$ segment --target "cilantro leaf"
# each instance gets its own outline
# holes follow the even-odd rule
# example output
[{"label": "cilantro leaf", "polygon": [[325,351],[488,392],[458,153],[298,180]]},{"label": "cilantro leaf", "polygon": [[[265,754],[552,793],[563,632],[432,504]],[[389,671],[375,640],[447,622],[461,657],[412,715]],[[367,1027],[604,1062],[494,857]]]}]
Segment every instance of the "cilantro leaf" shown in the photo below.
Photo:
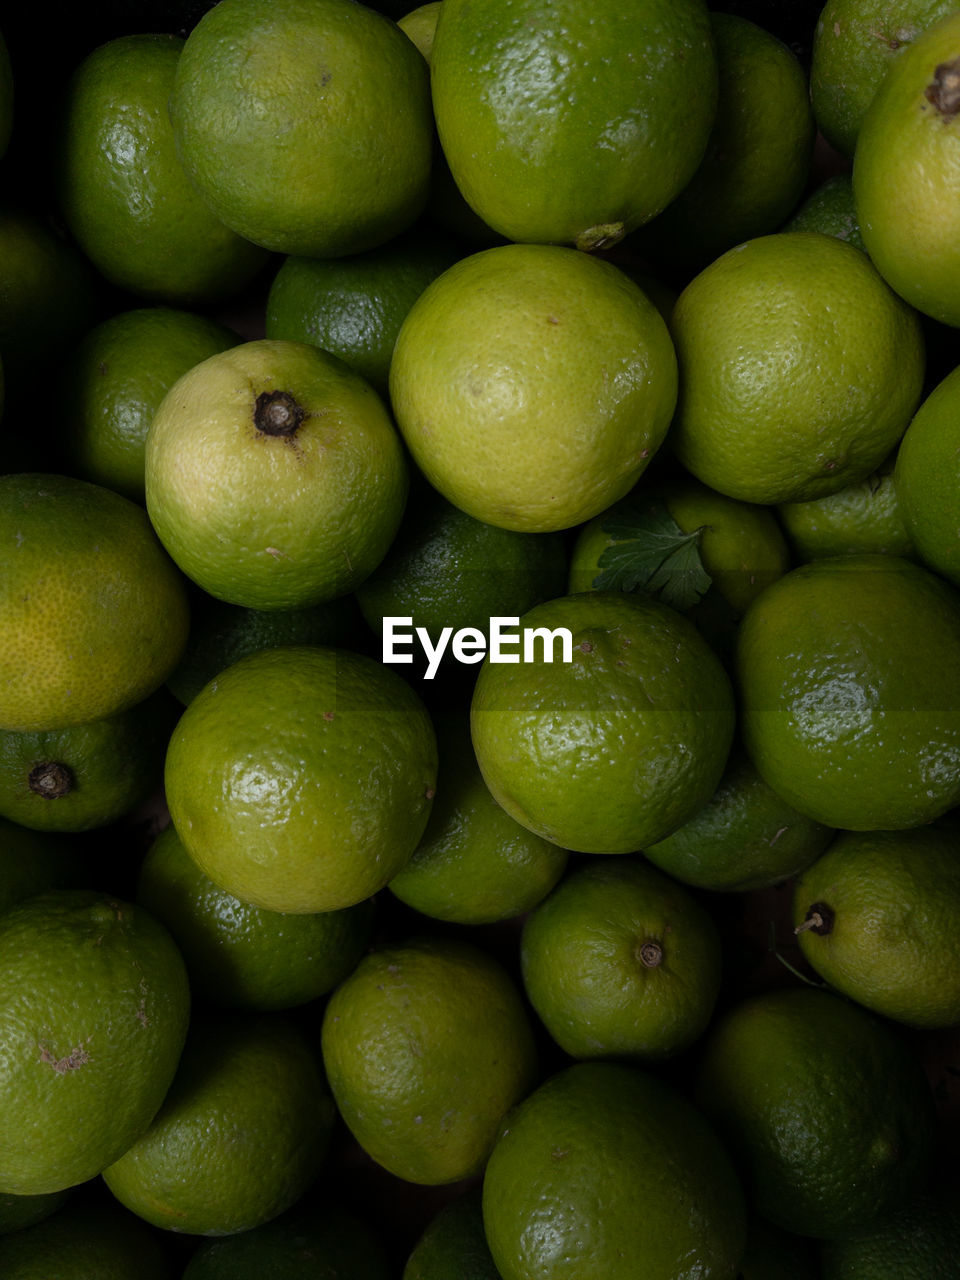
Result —
[{"label": "cilantro leaf", "polygon": [[699,602],[713,581],[704,568],[699,549],[703,528],[686,533],[678,526],[662,503],[652,502],[644,507],[624,505],[603,522],[601,528],[613,541],[598,558],[599,572],[591,585],[600,590],[646,591],[681,612]]}]

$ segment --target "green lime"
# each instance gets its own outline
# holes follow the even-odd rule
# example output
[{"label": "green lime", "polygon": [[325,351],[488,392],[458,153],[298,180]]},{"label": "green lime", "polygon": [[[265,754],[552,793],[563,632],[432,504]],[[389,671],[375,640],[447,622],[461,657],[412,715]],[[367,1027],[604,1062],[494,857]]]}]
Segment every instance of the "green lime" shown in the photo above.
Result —
[{"label": "green lime", "polygon": [[739,1181],[711,1126],[685,1097],[653,1075],[631,1065],[582,1062],[551,1076],[509,1116],[488,1162],[483,1183],[483,1217],[488,1244],[502,1280],[636,1280],[640,1258],[644,1280],[692,1280],[698,1276],[734,1280],[746,1237],[745,1209]]},{"label": "green lime", "polygon": [[341,1117],[366,1153],[395,1176],[420,1185],[440,1185],[468,1177],[482,1170],[505,1113],[526,1094],[535,1080],[536,1057],[529,1017],[516,986],[503,968],[478,947],[458,939],[422,938],[377,950],[366,957],[330,997],[322,1021],[322,1054],[329,1082]]},{"label": "green lime", "polygon": [[159,404],[175,381],[199,362],[238,343],[237,335],[212,319],[185,311],[159,307],[123,312],[104,321],[90,331],[62,367],[58,383],[59,422],[57,429],[61,450],[72,474],[103,485],[143,504],[144,498],[144,451],[148,429]]},{"label": "green lime", "polygon": [[857,1232],[838,1240],[825,1243],[821,1254],[822,1280],[953,1280],[960,1251],[960,1195],[954,1178],[948,1186],[939,1186]]},{"label": "green lime", "polygon": [[468,627],[477,631],[488,641],[492,617],[518,617],[534,605],[563,593],[566,576],[566,551],[559,533],[526,533],[487,524],[462,511],[425,485],[413,490],[397,537],[379,566],[356,588],[356,597],[367,622],[378,637],[383,635],[384,617],[411,617],[413,627],[424,627],[435,647],[446,628],[448,636]]},{"label": "green lime", "polygon": [[848,997],[884,1016],[918,1027],[951,1027],[960,1024],[960,942],[954,925],[960,909],[960,852],[954,832],[930,826],[908,831],[842,832],[824,855],[804,872],[795,888],[793,917],[803,954],[814,969],[833,987]]},{"label": "green lime", "polygon": [[799,201],[810,171],[816,129],[810,104],[807,76],[795,52],[773,34],[750,20],[732,13],[710,13],[719,73],[717,109],[704,157],[691,180],[659,216],[636,234],[637,248],[657,261],[663,257],[699,268],[739,242],[777,230]]},{"label": "green lime", "polygon": [[746,892],[775,885],[800,873],[823,853],[835,834],[833,830],[798,812],[765,783],[739,745],[733,749],[717,790],[703,809],[666,838],[643,846],[646,858],[680,882],[716,892]]},{"label": "green lime", "polygon": [[161,784],[166,744],[176,719],[176,704],[166,691],[159,691],[138,705],[101,720],[57,730],[22,732],[0,730],[0,815],[24,826],[45,831],[82,831],[107,825],[130,812]]},{"label": "green lime", "polygon": [[813,231],[834,236],[851,244],[860,249],[864,249],[853,191],[851,174],[847,172],[834,175],[823,182],[809,195],[782,228],[787,231]]},{"label": "green lime", "polygon": [[444,1280],[455,1275],[458,1280],[501,1280],[490,1253],[484,1232],[480,1189],[475,1189],[463,1194],[440,1209],[428,1224],[408,1257],[401,1280]]},{"label": "green lime", "polygon": [[393,1280],[385,1252],[370,1225],[339,1204],[325,1204],[321,1210],[302,1201],[293,1211],[250,1231],[202,1243],[192,1255],[181,1280],[288,1280]]},{"label": "green lime", "polygon": [[0,1238],[0,1272],[6,1280],[98,1280],[174,1280],[173,1263],[163,1240],[157,1233],[116,1204],[88,1199],[71,1204],[39,1224]]},{"label": "green lime", "polygon": [[388,884],[393,895],[426,916],[467,925],[490,923],[512,918],[530,910],[553,888],[566,867],[569,853],[517,823],[493,798],[479,770],[471,741],[468,721],[441,717],[437,722],[439,764],[437,792],[424,834],[405,867]]},{"label": "green lime", "polygon": [[140,907],[83,890],[51,890],[20,902],[0,915],[0,965],[5,976],[0,1002],[0,1032],[5,1047],[0,1066],[0,1191],[23,1196],[61,1190],[93,1177],[125,1151],[151,1121],[171,1083],[186,1033],[190,996],[183,962],[167,931]]},{"label": "green lime", "polygon": [[183,581],[161,547],[142,508],[102,486],[61,476],[29,473],[0,477],[0,720],[0,728],[29,731],[85,724],[135,706],[160,686],[178,661],[188,632],[188,603]]},{"label": "green lime", "polygon": [[757,238],[728,251],[705,268],[681,293],[670,323],[680,366],[680,397],[670,436],[679,461],[707,485],[742,501],[771,504],[819,498],[865,478],[889,455],[905,429],[920,397],[924,370],[924,350],[919,318],[885,283],[864,253],[832,236],[809,232],[785,232]]},{"label": "green lime", "polygon": [[709,1023],[720,988],[722,961],[719,935],[709,914],[684,888],[649,865],[633,859],[591,860],[570,873],[527,917],[522,934],[521,957],[524,986],[528,997],[553,1039],[573,1058],[611,1057],[655,1061],[673,1056],[697,1040]]},{"label": "green lime", "polygon": [[469,204],[488,225],[513,241],[574,244],[587,249],[609,245],[662,210],[691,179],[704,154],[717,103],[717,64],[706,5],[699,0],[676,0],[667,7],[653,0],[639,0],[628,8],[606,0],[586,10],[574,0],[559,0],[545,11],[539,0],[521,0],[506,6],[498,0],[443,0],[431,54],[433,102],[440,142],[454,178]]},{"label": "green lime", "polygon": [[415,45],[428,63],[431,59],[436,26],[441,5],[439,0],[428,0],[428,3],[423,4],[400,17],[397,21],[399,27]]},{"label": "green lime", "polygon": [[427,200],[433,135],[429,77],[424,59],[392,20],[352,0],[225,0],[205,15],[189,35],[178,65],[170,106],[179,155],[189,177],[216,214],[247,239],[279,252],[320,258],[359,253],[385,242],[410,226]]},{"label": "green lime", "polygon": [[825,138],[846,156],[853,156],[864,117],[890,67],[925,29],[956,9],[955,0],[827,0],[820,14],[814,36],[810,74],[810,90],[816,121]]},{"label": "green lime", "polygon": [[[495,799],[521,824],[566,849],[596,853],[626,853],[665,837],[703,807],[718,785],[732,740],[735,712],[730,682],[718,658],[691,624],[669,607],[645,595],[595,591],[558,599],[535,607],[521,618],[520,627],[534,652],[516,665],[485,661],[476,682],[471,709],[472,736],[479,766]],[[562,652],[566,632],[569,652]]]},{"label": "green lime", "polygon": [[422,290],[459,257],[453,246],[419,230],[364,253],[330,260],[288,256],[275,277],[267,300],[266,337],[308,342],[339,356],[386,397],[391,356],[401,324]]},{"label": "green lime", "polygon": [[301,609],[281,610],[259,610],[225,603],[198,590],[193,593],[190,630],[181,661],[168,678],[167,687],[186,706],[215,676],[239,659],[262,649],[290,645],[320,645],[342,648],[361,647],[361,637],[366,637],[366,628],[354,595],[348,595]]},{"label": "green lime", "polygon": [[210,211],[185,174],[178,158],[167,107],[184,43],[177,35],[135,34],[106,42],[87,55],[71,77],[64,105],[57,178],[60,207],[70,232],[103,277],[132,293],[179,305],[211,302],[242,290],[262,267],[268,255],[230,230]]},{"label": "green lime", "polygon": [[[437,754],[433,725],[417,695],[395,672],[365,656],[322,647],[291,646],[255,652],[222,672],[189,704],[171,737],[165,769],[166,797],[177,832],[191,856],[216,884],[243,901],[276,912],[310,913],[349,907],[376,893],[405,865],[424,831],[436,786]],[[269,724],[269,752],[264,750],[264,725]]]},{"label": "green lime", "polygon": [[316,1056],[302,1033],[283,1014],[221,1015],[193,1023],[173,1082],[151,1124],[103,1174],[106,1184],[123,1205],[155,1226],[196,1235],[228,1235],[253,1229],[292,1207],[317,1175],[327,1152],[335,1111]]},{"label": "green lime", "polygon": [[960,534],[955,517],[956,504],[960,493],[960,464],[957,459],[960,442],[956,412],[960,397],[960,374],[949,373],[929,394],[908,427],[897,452],[894,476],[897,504],[908,534],[921,558],[932,569],[960,585]]},{"label": "green lime", "polygon": [[85,859],[69,836],[34,831],[0,818],[0,913],[17,902],[48,890],[79,887],[85,875]]},{"label": "green lime", "polygon": [[239,900],[215,885],[190,858],[172,825],[153,842],[142,863],[136,891],[137,900],[169,929],[183,956],[195,996],[212,1005],[265,1011],[294,1007],[325,995],[347,976],[358,963],[369,940],[373,923],[373,903],[369,900],[344,909],[310,914],[286,915],[261,909]]},{"label": "green lime", "polygon": [[715,1023],[702,1045],[696,1099],[716,1125],[742,1172],[756,1212],[787,1231],[824,1238],[842,1237],[902,1204],[920,1190],[929,1171],[935,1113],[928,1083],[913,1049],[884,1020],[823,990],[795,987],[771,991],[738,1003]]},{"label": "green lime", "polygon": [[263,609],[300,609],[349,592],[378,565],[400,525],[409,478],[401,442],[383,402],[369,384],[336,357],[308,344],[267,339],[248,342],[207,359],[182,376],[166,394],[153,419],[146,441],[146,505],[159,537],[184,572],[209,594],[234,604]]},{"label": "green lime", "polygon": [[915,559],[914,545],[905,523],[899,490],[894,477],[894,467],[898,454],[893,454],[867,478],[825,497],[806,502],[782,504],[777,508],[777,514],[798,560],[802,562],[837,555],[864,553],[890,554]]},{"label": "green lime", "polygon": [[480,521],[524,532],[546,532],[574,526],[600,512],[631,489],[664,439],[676,399],[675,361],[666,323],[637,285],[615,266],[565,247],[510,243],[462,258],[427,287],[410,309],[398,335],[390,371],[390,395],[396,419],[414,459],[430,483],[450,501]]},{"label": "green lime", "polygon": [[789,804],[820,823],[848,830],[904,829],[928,823],[960,802],[960,777],[954,765],[960,754],[960,599],[952,587],[920,567],[895,556],[857,555],[814,561],[791,571],[767,589],[741,622],[737,651],[740,692],[740,726],[746,748],[763,779]]},{"label": "green lime", "polygon": [[41,1222],[59,1209],[69,1197],[70,1192],[66,1190],[41,1195],[23,1196],[0,1194],[0,1236],[19,1231]]}]

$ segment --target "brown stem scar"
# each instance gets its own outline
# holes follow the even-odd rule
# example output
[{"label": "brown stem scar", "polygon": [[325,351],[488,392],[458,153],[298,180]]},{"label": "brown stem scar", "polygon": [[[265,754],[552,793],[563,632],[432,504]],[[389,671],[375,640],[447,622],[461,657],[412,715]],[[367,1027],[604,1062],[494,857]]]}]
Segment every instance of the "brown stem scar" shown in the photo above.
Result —
[{"label": "brown stem scar", "polygon": [[261,393],[256,399],[254,411],[254,424],[261,433],[272,436],[292,436],[300,426],[305,416],[305,411],[290,393],[282,390],[276,390]]},{"label": "brown stem scar", "polygon": [[940,115],[948,119],[953,117],[960,109],[960,57],[952,61],[939,64],[935,69],[933,79],[924,92],[924,96],[936,109]]},{"label": "brown stem scar", "polygon": [[45,761],[34,764],[28,775],[28,786],[33,793],[47,799],[55,799],[67,795],[74,787],[75,779],[72,771],[67,765],[60,762]]}]

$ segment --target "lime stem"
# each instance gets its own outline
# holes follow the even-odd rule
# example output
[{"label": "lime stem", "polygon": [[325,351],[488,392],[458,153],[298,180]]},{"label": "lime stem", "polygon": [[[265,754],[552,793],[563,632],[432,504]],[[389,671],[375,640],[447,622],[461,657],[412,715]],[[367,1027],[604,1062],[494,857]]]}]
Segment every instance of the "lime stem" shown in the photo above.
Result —
[{"label": "lime stem", "polygon": [[291,436],[297,431],[305,415],[304,410],[290,393],[280,390],[260,393],[256,401],[254,415],[254,423],[258,430],[264,434],[272,436]]}]

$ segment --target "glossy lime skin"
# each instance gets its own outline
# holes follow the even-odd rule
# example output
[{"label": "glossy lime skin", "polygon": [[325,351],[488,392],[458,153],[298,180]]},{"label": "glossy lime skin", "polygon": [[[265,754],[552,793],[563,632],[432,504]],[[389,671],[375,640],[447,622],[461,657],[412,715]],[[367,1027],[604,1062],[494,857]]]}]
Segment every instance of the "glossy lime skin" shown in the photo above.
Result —
[{"label": "glossy lime skin", "polygon": [[[394,671],[367,657],[341,650],[306,645],[257,651],[220,673],[190,704],[171,736],[165,767],[166,796],[175,827],[191,856],[215,883],[242,900],[272,911],[306,913],[350,907],[377,892],[409,859],[426,825],[436,785],[437,755],[432,721],[418,696]],[[264,752],[264,723],[269,722],[269,753]]]},{"label": "glossy lime skin", "polygon": [[0,1006],[5,1051],[0,1063],[0,1094],[2,1098],[0,1192],[40,1194],[61,1190],[93,1177],[125,1151],[149,1124],[170,1085],[186,1035],[190,998],[184,963],[167,931],[142,908],[87,890],[49,890],[6,910],[0,922],[0,947],[6,979]]},{"label": "glossy lime skin", "polygon": [[513,1111],[488,1161],[483,1187],[483,1216],[489,1246],[502,1280],[523,1280],[532,1275],[548,1280],[637,1280],[637,1258],[642,1258],[644,1280],[734,1280],[746,1235],[744,1203],[738,1177],[710,1125],[685,1097],[640,1068],[610,1063],[584,1063],[566,1068],[551,1077]]},{"label": "glossy lime skin", "polygon": [[131,35],[101,45],[80,64],[71,81],[65,107],[58,182],[61,209],[70,231],[101,274],[113,283],[142,296],[181,305],[216,301],[241,290],[264,264],[268,255],[227,228],[206,206],[188,180],[177,157],[167,107],[184,41],[173,35]]},{"label": "glossy lime skin", "polygon": [[809,195],[784,226],[783,230],[796,231],[817,231],[847,241],[863,251],[864,247],[857,214],[850,173],[841,173],[827,179]]},{"label": "glossy lime skin", "polygon": [[882,466],[864,480],[825,497],[808,502],[783,504],[778,507],[778,516],[798,561],[808,561],[836,555],[864,553],[894,554],[909,559],[917,559],[916,551],[905,521],[900,491],[895,479],[894,466],[897,455],[892,455]]},{"label": "glossy lime skin", "polygon": [[518,822],[566,849],[595,853],[626,853],[661,838],[688,819],[709,800],[722,774],[733,735],[734,705],[729,679],[715,654],[689,622],[667,606],[646,596],[612,592],[591,592],[557,599],[535,607],[520,619],[521,630],[566,628],[571,634],[571,661],[543,661],[539,642],[532,661],[515,665],[484,663],[475,686],[471,709],[471,728],[478,764],[495,798]]},{"label": "glossy lime skin", "polygon": [[960,531],[956,517],[957,506],[960,501],[960,420],[957,410],[960,405],[960,372],[954,370],[937,385],[919,408],[901,442],[897,455],[894,478],[899,509],[919,556],[932,569],[960,586]]},{"label": "glossy lime skin", "polygon": [[757,995],[732,1007],[709,1031],[701,1052],[694,1098],[715,1124],[743,1175],[747,1192],[760,1215],[788,1231],[825,1238],[841,1237],[907,1200],[921,1188],[929,1170],[933,1142],[934,1106],[923,1070],[914,1054],[885,1021],[827,991],[795,987]]},{"label": "glossy lime skin", "polygon": [[431,55],[433,102],[440,140],[454,178],[470,205],[488,225],[513,241],[591,245],[606,238],[615,240],[659,212],[690,180],[703,154],[716,105],[717,69],[706,6],[698,0],[646,0],[628,7],[604,0],[587,11],[574,0],[563,0],[546,8],[536,0],[452,0],[441,7]]},{"label": "glossy lime skin", "polygon": [[737,647],[741,731],[745,747],[764,780],[794,808],[828,826],[852,830],[902,829],[931,821],[960,801],[960,599],[953,588],[927,571],[895,556],[864,555],[832,558],[800,566],[774,584],[753,605],[742,622]]}]

